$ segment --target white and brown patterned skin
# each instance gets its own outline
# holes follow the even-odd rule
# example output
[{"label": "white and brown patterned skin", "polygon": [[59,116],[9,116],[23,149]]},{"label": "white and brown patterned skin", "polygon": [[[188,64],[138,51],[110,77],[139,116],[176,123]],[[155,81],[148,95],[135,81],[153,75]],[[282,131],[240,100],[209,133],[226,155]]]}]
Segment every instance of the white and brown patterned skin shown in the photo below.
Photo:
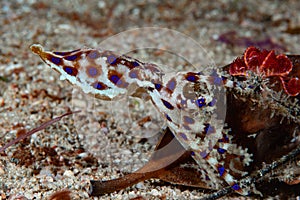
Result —
[{"label": "white and brown patterned skin", "polygon": [[116,100],[121,96],[126,94],[132,96],[151,100],[155,106],[167,121],[169,127],[172,131],[177,139],[185,149],[192,152],[192,156],[197,163],[199,168],[198,170],[202,172],[202,178],[210,188],[219,189],[225,186],[225,182],[230,185],[237,192],[243,195],[247,195],[249,190],[238,185],[236,180],[232,174],[240,173],[240,175],[245,175],[245,172],[240,171],[233,166],[236,161],[242,165],[248,165],[251,161],[251,156],[246,150],[231,143],[231,137],[224,128],[223,120],[217,119],[216,112],[216,102],[219,100],[215,98],[214,90],[215,91],[222,87],[232,87],[233,83],[231,81],[223,79],[216,74],[213,76],[205,76],[200,73],[190,72],[181,72],[174,74],[164,74],[156,65],[152,64],[144,63],[132,58],[124,56],[118,56],[112,52],[93,49],[83,49],[67,52],[51,52],[45,51],[41,45],[32,45],[31,50],[40,56],[44,62],[61,74],[61,80],[65,79],[85,92],[94,95],[98,98],[104,100]]}]

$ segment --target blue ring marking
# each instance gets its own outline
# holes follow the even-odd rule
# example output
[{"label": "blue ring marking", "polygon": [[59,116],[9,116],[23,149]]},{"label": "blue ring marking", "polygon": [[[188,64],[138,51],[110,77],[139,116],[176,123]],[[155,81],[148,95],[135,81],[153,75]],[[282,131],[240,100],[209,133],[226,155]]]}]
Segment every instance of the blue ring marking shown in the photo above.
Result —
[{"label": "blue ring marking", "polygon": [[73,73],[73,68],[71,67],[65,67],[63,68],[66,73],[70,75],[74,74]]},{"label": "blue ring marking", "polygon": [[167,87],[169,90],[174,91],[174,90],[176,86],[176,82],[173,78],[172,80],[168,82]]},{"label": "blue ring marking", "polygon": [[218,142],[223,142],[221,143],[225,142],[225,143],[229,142],[229,138],[225,135],[223,135],[223,138],[219,139]]},{"label": "blue ring marking", "polygon": [[76,60],[78,56],[76,55],[72,55],[70,56],[66,56],[63,58],[69,61],[73,61]]},{"label": "blue ring marking", "polygon": [[195,152],[193,151],[191,151],[191,156],[194,156],[195,154]]},{"label": "blue ring marking", "polygon": [[204,130],[206,134],[210,134],[215,132],[215,131],[214,127],[209,124],[206,124]]},{"label": "blue ring marking", "polygon": [[120,80],[116,82],[116,85],[121,86],[123,83],[122,79],[118,79]]},{"label": "blue ring marking", "polygon": [[216,85],[220,86],[222,84],[223,78],[219,76],[216,70],[213,70],[213,73],[212,71],[211,75],[213,78],[213,83]]},{"label": "blue ring marking", "polygon": [[191,128],[187,125],[181,125],[187,130],[191,130]]},{"label": "blue ring marking", "polygon": [[88,55],[89,58],[94,59],[98,59],[96,58],[100,57],[100,55],[98,51],[94,50],[95,51],[90,52]]},{"label": "blue ring marking", "polygon": [[174,106],[172,105],[168,102],[162,99],[161,99],[165,107],[166,107],[171,110],[174,109]]},{"label": "blue ring marking", "polygon": [[215,77],[214,78],[214,84],[220,86],[221,85],[223,80],[222,79],[221,77],[217,76]]},{"label": "blue ring marking", "polygon": [[94,75],[95,77],[98,73],[98,70],[94,67],[90,67],[89,69],[88,67],[88,74],[93,77]]},{"label": "blue ring marking", "polygon": [[171,122],[172,122],[172,119],[168,116],[170,115],[165,114],[166,119]]},{"label": "blue ring marking", "polygon": [[70,53],[71,52],[53,52],[53,54],[57,55],[64,56]]},{"label": "blue ring marking", "polygon": [[101,84],[99,83],[97,83],[96,88],[97,89],[101,90],[102,89],[105,87]]},{"label": "blue ring marking", "polygon": [[206,174],[205,176],[205,180],[210,180],[210,179]]},{"label": "blue ring marking", "polygon": [[218,148],[217,150],[220,154],[224,154],[226,151],[226,150],[222,148]]},{"label": "blue ring marking", "polygon": [[184,100],[182,98],[180,103],[182,106],[187,105],[187,100]]},{"label": "blue ring marking", "polygon": [[187,80],[191,82],[196,82],[197,80],[196,76],[194,75],[189,75],[186,77],[186,81]]},{"label": "blue ring marking", "polygon": [[218,74],[216,70],[214,69],[210,75],[214,77],[218,76]]},{"label": "blue ring marking", "polygon": [[110,80],[115,84],[117,84],[119,81],[120,79],[121,78],[116,75],[112,75],[111,77],[110,75]]},{"label": "blue ring marking", "polygon": [[224,175],[225,171],[225,170],[224,166],[218,166],[218,171],[220,176],[222,177]]},{"label": "blue ring marking", "polygon": [[206,105],[205,102],[205,98],[199,98],[201,99],[197,99],[195,103],[199,108],[201,108]]},{"label": "blue ring marking", "polygon": [[235,183],[236,184],[232,185],[232,189],[238,191],[236,190],[240,190],[241,189],[239,185]]},{"label": "blue ring marking", "polygon": [[138,75],[136,71],[130,71],[129,73],[129,77],[132,78],[138,78]]},{"label": "blue ring marking", "polygon": [[195,120],[194,119],[187,116],[184,116],[184,122],[185,122],[189,124],[194,124],[195,122]]},{"label": "blue ring marking", "polygon": [[115,64],[117,60],[115,56],[113,55],[111,55],[107,57],[107,62],[112,65]]},{"label": "blue ring marking", "polygon": [[180,134],[180,135],[183,139],[187,141],[188,139],[186,135],[187,134],[181,133]]},{"label": "blue ring marking", "polygon": [[208,107],[209,106],[211,107],[215,105],[217,100],[216,100],[214,97],[212,101],[208,103]]},{"label": "blue ring marking", "polygon": [[98,82],[97,82],[93,84],[93,86],[95,89],[102,90],[106,89],[107,87],[104,83]]},{"label": "blue ring marking", "polygon": [[135,61],[131,63],[133,64],[132,65],[135,67],[139,66],[139,63],[136,61]]},{"label": "blue ring marking", "polygon": [[206,158],[208,155],[208,154],[205,150],[201,152],[200,151],[200,155],[202,158]]},{"label": "blue ring marking", "polygon": [[50,59],[52,63],[57,64],[55,65],[59,65],[61,63],[62,59],[60,58],[55,57],[51,57]]},{"label": "blue ring marking", "polygon": [[161,84],[156,83],[155,85],[155,89],[159,91],[161,90],[162,86]]}]

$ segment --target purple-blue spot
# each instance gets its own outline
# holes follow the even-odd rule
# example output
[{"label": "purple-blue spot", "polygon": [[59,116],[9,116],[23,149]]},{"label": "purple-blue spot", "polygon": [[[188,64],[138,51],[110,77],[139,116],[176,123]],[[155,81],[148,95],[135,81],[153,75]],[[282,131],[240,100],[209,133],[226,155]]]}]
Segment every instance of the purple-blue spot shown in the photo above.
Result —
[{"label": "purple-blue spot", "polygon": [[183,100],[182,98],[181,102],[181,106],[182,104],[183,106],[187,104],[187,100]]},{"label": "purple-blue spot", "polygon": [[161,84],[156,83],[155,85],[155,89],[159,91],[161,90],[162,86]]},{"label": "purple-blue spot", "polygon": [[60,59],[62,58],[52,57],[50,59],[52,63],[56,64],[56,65],[60,64],[62,60]]},{"label": "purple-blue spot", "polygon": [[94,75],[95,77],[98,73],[98,70],[94,67],[89,67],[88,70],[88,74],[93,77]]},{"label": "purple-blue spot", "polygon": [[137,72],[132,70],[132,71],[129,72],[129,77],[132,78],[138,78],[138,76]]},{"label": "purple-blue spot", "polygon": [[68,52],[52,52],[56,55],[64,56],[68,54],[70,53]]},{"label": "purple-blue spot", "polygon": [[120,81],[120,77],[119,77],[116,75],[112,75],[111,77],[110,75],[110,80],[115,84],[116,84]]},{"label": "purple-blue spot", "polygon": [[229,139],[227,135],[224,135],[223,139],[225,140],[223,141],[229,142]]},{"label": "purple-blue spot", "polygon": [[220,176],[223,176],[225,172],[225,168],[222,166],[218,166],[218,171]]},{"label": "purple-blue spot", "polygon": [[132,65],[135,67],[139,66],[139,63],[135,61],[131,63],[133,64]]},{"label": "purple-blue spot", "polygon": [[222,142],[226,143],[229,142],[229,138],[225,135],[223,135],[223,138],[218,140],[218,142]]},{"label": "purple-blue spot", "polygon": [[205,176],[205,180],[207,180],[207,181],[211,179],[206,175]]},{"label": "purple-blue spot", "polygon": [[216,70],[213,70],[211,74],[211,76],[215,76],[213,77],[218,76],[218,74]]},{"label": "purple-blue spot", "polygon": [[184,140],[188,140],[187,136],[183,133],[180,133],[180,135]]},{"label": "purple-blue spot", "polygon": [[114,64],[115,64],[117,60],[115,56],[111,55],[107,57],[107,59],[108,63],[113,65]]},{"label": "purple-blue spot", "polygon": [[191,128],[187,125],[181,125],[187,130],[191,130]]},{"label": "purple-blue spot", "polygon": [[221,78],[215,70],[211,73],[211,75],[213,78],[214,84],[217,85],[221,85],[223,80],[222,77]]},{"label": "purple-blue spot", "polygon": [[215,128],[212,126],[208,124],[205,124],[205,126],[204,130],[207,135],[213,133],[215,133]]},{"label": "purple-blue spot", "polygon": [[95,87],[96,89],[100,89],[100,91],[103,87],[100,83],[96,83]]},{"label": "purple-blue spot", "polygon": [[201,152],[200,151],[200,155],[202,158],[206,158],[208,154],[207,153],[205,150]]},{"label": "purple-blue spot", "polygon": [[214,84],[220,86],[222,83],[222,78],[218,76],[217,76],[215,77],[214,78]]},{"label": "purple-blue spot", "polygon": [[71,74],[69,75],[73,74],[73,68],[71,67],[64,67],[64,71],[68,74]]},{"label": "purple-blue spot", "polygon": [[170,80],[167,84],[167,88],[172,91],[174,91],[174,90],[176,86],[176,81],[174,78]]},{"label": "purple-blue spot", "polygon": [[76,55],[72,55],[70,56],[66,56],[63,58],[69,61],[73,61],[76,60],[78,56]]},{"label": "purple-blue spot", "polygon": [[93,84],[93,86],[95,89],[102,90],[106,89],[107,87],[104,83],[98,82],[97,82]]},{"label": "purple-blue spot", "polygon": [[193,151],[191,151],[191,156],[195,156],[195,152]]},{"label": "purple-blue spot", "polygon": [[189,75],[186,77],[186,81],[187,80],[191,82],[196,82],[197,80],[196,76],[194,75]]},{"label": "purple-blue spot", "polygon": [[201,99],[197,99],[195,103],[200,109],[202,107],[205,106],[205,98],[199,98]]},{"label": "purple-blue spot", "polygon": [[76,76],[78,74],[78,70],[75,68],[68,66],[64,66],[63,69],[66,73],[72,76]]},{"label": "purple-blue spot", "polygon": [[220,154],[224,154],[226,151],[226,150],[222,148],[218,148],[217,150]]},{"label": "purple-blue spot", "polygon": [[96,50],[92,51],[88,54],[89,59],[90,58],[93,59],[98,59],[96,58],[100,57],[100,55],[98,51]]},{"label": "purple-blue spot", "polygon": [[208,106],[212,106],[211,107],[215,105],[217,100],[216,100],[214,97],[212,101],[208,103]]},{"label": "purple-blue spot", "polygon": [[195,123],[194,119],[187,116],[184,116],[184,122],[189,123],[187,124],[191,124]]},{"label": "purple-blue spot", "polygon": [[166,113],[165,115],[166,119],[171,122],[172,122],[172,120]]},{"label": "purple-blue spot", "polygon": [[174,106],[173,106],[168,102],[162,99],[161,99],[165,107],[166,107],[171,110],[174,109]]},{"label": "purple-blue spot", "polygon": [[241,189],[239,185],[235,183],[236,184],[232,185],[232,189],[236,191]]}]

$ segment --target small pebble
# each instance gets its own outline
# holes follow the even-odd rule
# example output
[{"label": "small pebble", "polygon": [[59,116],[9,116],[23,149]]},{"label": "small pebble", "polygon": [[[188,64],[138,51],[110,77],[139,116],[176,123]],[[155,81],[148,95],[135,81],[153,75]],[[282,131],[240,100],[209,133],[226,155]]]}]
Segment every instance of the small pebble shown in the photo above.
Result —
[{"label": "small pebble", "polygon": [[74,173],[70,170],[66,170],[63,175],[64,176],[72,178],[74,177]]},{"label": "small pebble", "polygon": [[88,153],[87,152],[83,152],[83,153],[78,154],[78,157],[82,158],[86,158],[88,155]]},{"label": "small pebble", "polygon": [[161,195],[159,191],[155,189],[152,189],[150,193],[154,196],[158,196]]},{"label": "small pebble", "polygon": [[141,182],[135,185],[137,186],[134,186],[138,189],[145,189],[145,186],[143,182]]}]

